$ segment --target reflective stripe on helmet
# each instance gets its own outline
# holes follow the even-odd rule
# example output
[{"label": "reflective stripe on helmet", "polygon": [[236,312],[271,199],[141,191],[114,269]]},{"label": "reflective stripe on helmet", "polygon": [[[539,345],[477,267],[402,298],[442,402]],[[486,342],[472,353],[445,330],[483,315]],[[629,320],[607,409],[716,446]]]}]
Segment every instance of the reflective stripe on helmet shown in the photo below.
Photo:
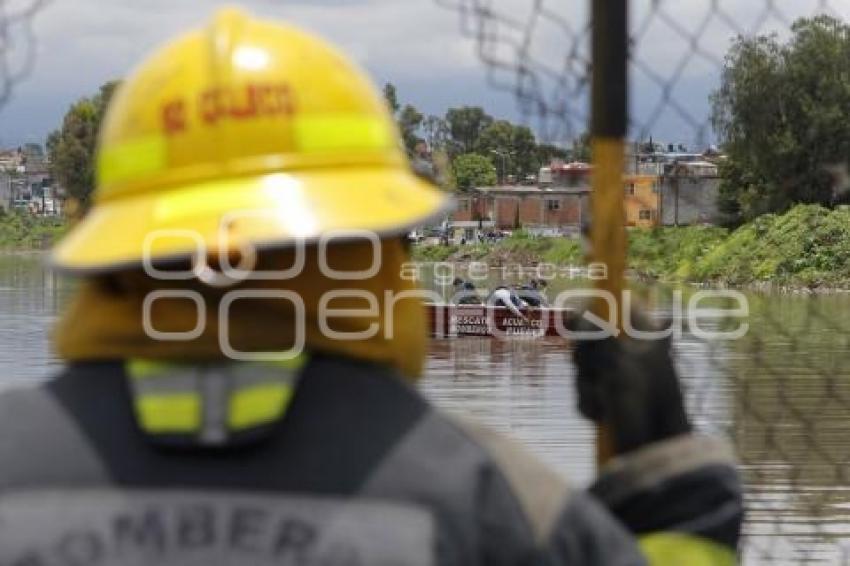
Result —
[{"label": "reflective stripe on helmet", "polygon": [[128,179],[132,179],[159,172],[165,169],[167,165],[167,146],[165,137],[156,135],[143,137],[99,150],[97,166],[98,182],[103,185]]},{"label": "reflective stripe on helmet", "polygon": [[316,152],[346,150],[384,150],[393,148],[396,142],[393,131],[384,120],[355,115],[323,115],[321,116],[301,116],[294,119],[295,142],[302,152]]},{"label": "reflective stripe on helmet", "polygon": [[[296,116],[291,121],[295,143],[301,153],[313,153],[337,151],[375,151],[392,149],[396,143],[395,133],[385,120],[367,116],[339,114],[332,115]],[[98,181],[100,185],[131,181],[150,174],[159,173],[169,168],[167,138],[163,135],[152,135],[101,148],[98,157]]]}]

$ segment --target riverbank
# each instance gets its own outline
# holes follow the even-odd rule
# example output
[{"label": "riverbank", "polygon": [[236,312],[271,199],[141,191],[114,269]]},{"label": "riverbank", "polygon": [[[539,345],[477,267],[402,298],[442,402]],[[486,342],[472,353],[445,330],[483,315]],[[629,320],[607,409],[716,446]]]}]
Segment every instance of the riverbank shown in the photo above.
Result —
[{"label": "riverbank", "polygon": [[[766,215],[733,231],[708,226],[672,227],[630,231],[629,267],[640,277],[665,281],[762,288],[807,290],[850,289],[850,207],[831,210],[815,205],[801,205],[782,215]],[[521,231],[494,244],[481,243],[458,246],[416,246],[413,253],[415,261],[464,263],[482,262],[492,266],[551,264],[562,266],[576,266],[584,262],[580,241],[563,238],[534,238]],[[62,218],[44,218],[18,214],[0,215],[0,250],[21,252],[47,249],[66,231],[67,225]]]},{"label": "riverbank", "polygon": [[[813,290],[824,289],[850,289],[850,208],[831,210],[815,205],[800,205],[782,215],[766,215],[733,231],[707,226],[671,227],[630,231],[629,266],[641,277],[666,281],[724,285]],[[414,252],[415,260],[425,262],[445,261],[463,263],[478,261],[494,266],[548,263],[559,265],[579,265],[583,257],[579,241],[561,238],[533,238],[521,231],[512,236],[494,244],[477,244],[458,246],[417,247]]]},{"label": "riverbank", "polygon": [[48,249],[65,232],[67,224],[64,219],[53,217],[37,217],[26,214],[7,213],[0,215],[0,250],[7,251],[31,251]]}]

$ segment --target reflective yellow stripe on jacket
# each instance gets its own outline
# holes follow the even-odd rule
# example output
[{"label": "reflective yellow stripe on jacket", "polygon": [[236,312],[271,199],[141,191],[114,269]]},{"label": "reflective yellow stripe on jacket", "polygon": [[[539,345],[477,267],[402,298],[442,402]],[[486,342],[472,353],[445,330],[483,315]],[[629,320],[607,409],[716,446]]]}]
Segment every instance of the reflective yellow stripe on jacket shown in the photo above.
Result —
[{"label": "reflective yellow stripe on jacket", "polygon": [[705,538],[679,533],[654,533],[640,538],[639,544],[650,565],[655,566],[734,566],[737,562],[735,554],[732,550],[725,546]]},{"label": "reflective yellow stripe on jacket", "polygon": [[243,363],[204,365],[172,364],[149,360],[132,360],[127,363],[138,423],[145,432],[156,435],[206,435],[212,439],[221,439],[228,435],[272,423],[283,416],[294,394],[298,373],[306,362],[306,355],[283,363]]}]

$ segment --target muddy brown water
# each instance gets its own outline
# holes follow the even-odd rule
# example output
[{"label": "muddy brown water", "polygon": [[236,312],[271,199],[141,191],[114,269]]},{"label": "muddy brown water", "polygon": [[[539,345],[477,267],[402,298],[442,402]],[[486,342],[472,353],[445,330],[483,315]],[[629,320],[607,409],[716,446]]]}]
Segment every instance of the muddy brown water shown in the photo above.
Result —
[{"label": "muddy brown water", "polygon": [[[744,338],[729,343],[697,339],[687,328],[675,342],[675,353],[695,423],[700,430],[729,437],[737,449],[747,487],[748,516],[742,557],[747,564],[850,564],[850,300],[850,295],[809,296],[748,294],[750,331]],[[444,410],[481,421],[524,442],[535,453],[581,487],[593,479],[593,429],[576,415],[572,381],[574,373],[566,343],[560,339],[513,339],[466,338],[435,340],[431,342],[422,391]],[[48,336],[53,321],[74,290],[70,283],[42,269],[42,255],[0,255],[0,387],[34,385],[48,378],[62,366],[50,353]],[[669,289],[655,287],[641,291],[644,300],[657,312],[670,315],[673,298]],[[440,293],[449,292],[427,272],[423,284]],[[555,281],[549,289],[550,298],[574,283]],[[481,284],[493,286],[502,276],[496,274]]]}]

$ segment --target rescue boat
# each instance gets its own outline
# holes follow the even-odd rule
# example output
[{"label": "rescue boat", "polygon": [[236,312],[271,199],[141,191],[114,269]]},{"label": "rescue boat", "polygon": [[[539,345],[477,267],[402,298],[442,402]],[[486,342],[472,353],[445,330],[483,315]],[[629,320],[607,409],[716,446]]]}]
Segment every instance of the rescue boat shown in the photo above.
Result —
[{"label": "rescue boat", "polygon": [[522,318],[504,306],[440,304],[425,304],[432,337],[443,338],[468,337],[524,338],[535,338],[563,336],[574,311],[573,309],[566,309],[545,307],[541,308],[520,308]]}]

